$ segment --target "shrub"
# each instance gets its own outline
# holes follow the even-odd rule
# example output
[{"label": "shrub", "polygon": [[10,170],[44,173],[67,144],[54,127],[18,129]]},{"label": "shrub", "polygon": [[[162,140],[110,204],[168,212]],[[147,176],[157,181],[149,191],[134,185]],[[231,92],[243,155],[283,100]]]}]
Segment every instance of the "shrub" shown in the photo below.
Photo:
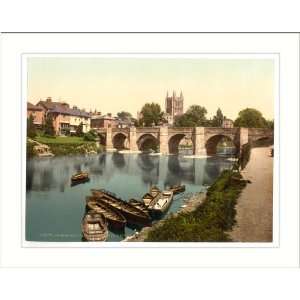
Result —
[{"label": "shrub", "polygon": [[235,206],[239,195],[241,191],[247,183],[242,179],[241,175],[229,170],[223,171],[216,181],[209,189],[205,200],[202,205],[198,207],[195,211],[188,213],[180,213],[176,216],[172,216],[166,219],[161,226],[157,227],[150,231],[145,241],[158,242],[156,241],[175,242],[221,242],[230,241],[230,238],[227,232],[234,226],[236,213]]},{"label": "shrub", "polygon": [[96,139],[95,135],[93,133],[89,132],[88,132],[84,134],[83,139],[86,141],[95,141]]},{"label": "shrub", "polygon": [[35,156],[36,154],[36,153],[34,149],[34,143],[32,143],[27,141],[26,146],[26,154],[27,158],[30,158]]},{"label": "shrub", "polygon": [[27,117],[27,136],[31,138],[34,138],[37,134],[35,125],[33,121],[34,120],[32,115],[30,115],[28,119]]}]

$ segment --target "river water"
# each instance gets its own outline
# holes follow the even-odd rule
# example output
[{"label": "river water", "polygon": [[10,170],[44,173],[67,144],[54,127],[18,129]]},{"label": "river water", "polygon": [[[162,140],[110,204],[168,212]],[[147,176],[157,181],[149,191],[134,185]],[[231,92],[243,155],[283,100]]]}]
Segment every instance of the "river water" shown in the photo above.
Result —
[{"label": "river water", "polygon": [[[26,241],[77,242],[82,240],[81,227],[81,221],[85,212],[85,197],[90,194],[90,188],[103,188],[113,192],[125,200],[132,198],[140,199],[149,189],[150,185],[156,185],[162,189],[169,185],[180,184],[186,184],[186,193],[176,195],[168,213],[177,211],[188,196],[192,193],[203,191],[215,180],[222,170],[230,168],[233,162],[224,157],[188,158],[181,155],[157,156],[146,154],[135,154],[104,153],[93,156],[68,156],[48,158],[34,158],[27,161],[26,190]],[[70,177],[80,170],[89,172],[91,181],[74,186],[70,186]],[[110,232],[107,241],[119,241],[132,234],[135,229],[126,227],[125,233],[118,233]]]}]

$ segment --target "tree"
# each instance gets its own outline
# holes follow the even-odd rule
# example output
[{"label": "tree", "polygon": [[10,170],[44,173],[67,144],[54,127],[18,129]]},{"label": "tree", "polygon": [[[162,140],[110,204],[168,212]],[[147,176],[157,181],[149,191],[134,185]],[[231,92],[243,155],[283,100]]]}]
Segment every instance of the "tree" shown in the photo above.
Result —
[{"label": "tree", "polygon": [[274,129],[274,120],[267,120],[267,127],[271,129]]},{"label": "tree", "polygon": [[224,116],[220,108],[218,108],[216,112],[216,114],[213,118],[210,123],[212,127],[222,127],[223,121],[225,117]]},{"label": "tree", "polygon": [[53,124],[53,119],[51,115],[49,114],[48,114],[45,120],[44,130],[45,134],[51,136],[55,136],[55,130]]},{"label": "tree", "polygon": [[268,127],[267,121],[266,120],[263,116],[261,112],[255,109],[251,108],[247,108],[239,112],[238,117],[234,122],[234,126],[237,127],[260,128],[263,128]]},{"label": "tree", "polygon": [[162,121],[163,123],[163,113],[159,104],[155,103],[151,102],[153,103],[146,103],[143,107],[141,111],[143,118],[142,116],[141,123],[145,126],[159,125]]},{"label": "tree", "polygon": [[175,126],[182,127],[190,127],[205,126],[207,125],[207,121],[206,116],[207,112],[206,108],[198,105],[192,105],[187,111],[186,113],[182,115],[175,118],[175,123],[174,121]]},{"label": "tree", "polygon": [[118,118],[119,118],[124,121],[125,120],[131,120],[132,116],[131,113],[124,111],[120,111],[122,112],[117,113]]},{"label": "tree", "polygon": [[27,119],[27,136],[31,138],[34,138],[36,135],[36,130],[35,125],[33,121],[34,121],[34,119],[31,113],[30,115]]},{"label": "tree", "polygon": [[77,126],[76,131],[76,136],[80,136],[79,137],[83,136],[83,123],[82,122]]}]

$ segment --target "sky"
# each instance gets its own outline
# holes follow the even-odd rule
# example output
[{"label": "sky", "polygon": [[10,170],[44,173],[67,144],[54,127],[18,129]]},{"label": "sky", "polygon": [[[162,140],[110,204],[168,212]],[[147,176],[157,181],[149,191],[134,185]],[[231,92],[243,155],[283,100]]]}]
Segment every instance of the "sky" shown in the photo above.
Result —
[{"label": "sky", "polygon": [[146,102],[155,102],[160,104],[163,110],[165,109],[165,98],[168,90],[170,96],[174,89],[178,96],[182,90],[184,98],[184,112],[193,104],[204,106],[208,110],[207,117],[213,117],[219,107],[225,116],[232,119],[236,118],[240,110],[248,107],[258,109],[268,119],[273,119],[274,109],[274,63],[272,59],[256,59],[166,58],[142,58],[64,57],[30,57],[28,61],[28,101],[35,104],[41,99],[52,97],[53,101],[67,101],[71,106],[75,105],[88,111],[95,109],[103,114],[110,113],[114,115],[121,111],[129,111],[134,117]]}]

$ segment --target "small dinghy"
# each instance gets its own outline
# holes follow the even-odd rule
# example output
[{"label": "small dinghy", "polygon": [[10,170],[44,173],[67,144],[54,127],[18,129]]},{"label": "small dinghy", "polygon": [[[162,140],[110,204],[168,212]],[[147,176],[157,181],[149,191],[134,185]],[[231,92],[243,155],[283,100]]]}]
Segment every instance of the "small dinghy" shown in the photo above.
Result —
[{"label": "small dinghy", "polygon": [[97,197],[90,196],[86,196],[86,204],[88,209],[91,210],[98,212],[96,213],[101,213],[105,218],[107,221],[110,228],[118,230],[124,229],[124,228],[126,224],[126,220],[124,216],[119,212],[116,210],[110,209],[110,208],[99,201],[97,201]]},{"label": "small dinghy", "polygon": [[166,213],[170,206],[172,202],[173,198],[173,192],[168,190],[164,191],[156,197],[152,203],[148,207],[152,216],[156,218],[161,216]]},{"label": "small dinghy", "polygon": [[185,191],[185,185],[173,185],[169,187],[169,190],[173,192],[173,194],[177,194],[181,193]]},{"label": "small dinghy", "polygon": [[144,202],[136,199],[130,199],[128,202],[132,205],[143,211],[148,214],[148,209],[146,205],[145,206]]},{"label": "small dinghy", "polygon": [[127,222],[132,224],[139,225],[150,225],[151,223],[151,218],[148,213],[147,213],[131,204],[119,198],[114,194],[108,191],[104,190],[100,190],[92,189],[92,194],[96,197],[98,202],[99,201],[101,202],[105,205],[112,209],[117,210],[126,218]]},{"label": "small dinghy", "polygon": [[71,178],[71,184],[73,184],[73,185],[89,181],[89,174],[86,172],[80,172],[76,174],[74,174]]},{"label": "small dinghy", "polygon": [[149,192],[145,194],[142,198],[143,203],[148,207],[151,203],[152,201],[153,203],[154,198],[158,196],[160,193],[161,192],[159,188],[155,186],[151,186],[153,187],[150,187]]},{"label": "small dinghy", "polygon": [[83,217],[81,228],[82,226],[82,232],[84,240],[89,241],[104,241],[107,239],[108,235],[108,229],[106,221],[104,216],[101,214],[95,211],[90,211]]}]

